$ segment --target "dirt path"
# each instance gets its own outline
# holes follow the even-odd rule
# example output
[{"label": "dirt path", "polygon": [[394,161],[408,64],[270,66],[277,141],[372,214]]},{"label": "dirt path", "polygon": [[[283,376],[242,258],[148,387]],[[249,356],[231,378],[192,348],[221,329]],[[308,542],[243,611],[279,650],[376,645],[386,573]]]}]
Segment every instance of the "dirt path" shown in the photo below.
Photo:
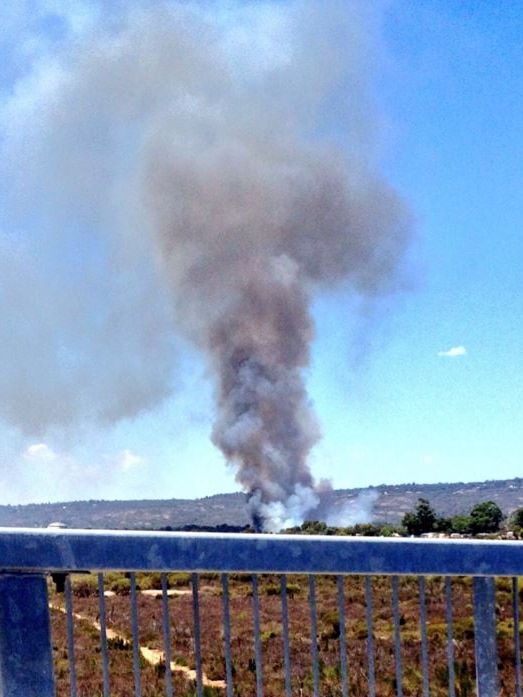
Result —
[{"label": "dirt path", "polygon": [[[193,590],[189,589],[168,589],[166,592],[169,597],[178,596],[183,596],[192,595]],[[139,594],[152,597],[161,598],[163,593],[162,589],[150,589],[146,590],[142,590],[138,591]],[[214,593],[214,588],[210,586],[202,586],[198,590],[199,594],[206,593]],[[105,594],[110,593],[115,594],[111,591],[105,591]]]},{"label": "dirt path", "polygon": [[[150,665],[155,666],[165,661],[165,652],[144,646],[138,646],[142,656]],[[196,671],[185,666],[171,661],[170,666],[172,672],[176,672],[183,673],[187,680],[195,682],[197,678]],[[204,686],[226,689],[226,682],[223,680],[212,680],[202,673],[202,681]],[[125,645],[130,646],[131,642],[123,635],[115,631],[110,628],[106,627],[106,635],[108,639],[117,639],[122,641]],[[89,617],[73,612],[73,617],[78,620],[88,623],[99,631],[101,631],[101,626],[99,622],[91,620]],[[66,610],[64,607],[50,603],[49,607],[65,614]]]}]

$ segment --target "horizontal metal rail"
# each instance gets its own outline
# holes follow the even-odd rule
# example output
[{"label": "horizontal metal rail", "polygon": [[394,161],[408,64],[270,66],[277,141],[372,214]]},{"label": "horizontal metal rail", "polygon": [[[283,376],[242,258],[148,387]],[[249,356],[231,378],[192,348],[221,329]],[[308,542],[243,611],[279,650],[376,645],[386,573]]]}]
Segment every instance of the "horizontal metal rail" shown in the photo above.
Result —
[{"label": "horizontal metal rail", "polygon": [[222,572],[334,574],[511,576],[523,575],[523,542],[506,541],[336,537],[328,536],[235,534],[109,531],[94,531],[0,528],[0,569],[7,571],[25,571],[32,572],[88,570]]},{"label": "horizontal metal rail", "polygon": [[[353,669],[366,672],[366,694],[379,696],[380,654],[383,650],[383,604],[390,603],[388,625],[391,633],[388,654],[393,656],[390,677],[397,697],[406,693],[403,630],[402,578],[416,577],[417,598],[417,629],[409,628],[411,643],[414,631],[419,635],[420,694],[429,695],[429,577],[445,577],[438,592],[439,619],[447,628],[439,636],[447,645],[447,694],[455,695],[457,681],[463,679],[455,670],[452,591],[453,577],[472,577],[469,585],[476,697],[495,697],[499,694],[496,577],[511,577],[505,584],[511,591],[510,626],[505,618],[504,634],[513,626],[514,695],[521,697],[521,673],[518,577],[523,576],[523,542],[507,541],[390,539],[319,536],[107,531],[52,530],[2,528],[0,534],[0,696],[50,697],[54,694],[53,661],[46,575],[52,572],[54,580],[64,579],[70,690],[71,697],[76,697],[76,686],[72,583],[68,574],[83,571],[98,574],[97,613],[103,669],[103,695],[110,696],[109,615],[106,606],[104,580],[106,571],[126,571],[130,580],[130,608],[135,696],[142,693],[139,616],[137,572],[161,572],[162,616],[158,626],[163,638],[165,664],[165,695],[173,695],[171,668],[171,634],[179,636],[180,630],[170,613],[166,575],[170,572],[187,572],[192,605],[190,639],[194,658],[196,693],[201,697],[205,687],[204,642],[209,606],[203,596],[200,603],[200,574],[216,574],[214,593],[222,607],[222,628],[213,625],[217,642],[223,642],[223,694],[233,695],[233,655],[239,640],[233,633],[235,619],[232,603],[237,601],[234,574],[249,575],[253,633],[249,639],[243,638],[252,654],[248,668],[253,677],[252,694],[263,697],[265,670],[265,642],[275,635],[273,618],[267,631],[263,612],[266,592],[280,595],[282,695],[294,694],[296,685],[292,664],[292,574],[304,575],[300,590],[308,595],[308,630],[300,634],[311,659],[310,685],[298,686],[300,693],[318,697],[322,692],[323,670],[322,645],[338,640],[340,690],[344,697],[352,694]],[[320,575],[332,576],[331,630],[323,635],[320,626],[325,609]],[[367,646],[365,659],[350,663],[357,631]],[[359,592],[365,613],[355,622],[352,606],[352,593]],[[351,576],[361,580],[360,591],[345,593],[344,582]],[[279,583],[264,580],[266,573],[279,575]],[[385,584],[377,576],[389,576]],[[463,660],[455,666],[462,671]]]}]

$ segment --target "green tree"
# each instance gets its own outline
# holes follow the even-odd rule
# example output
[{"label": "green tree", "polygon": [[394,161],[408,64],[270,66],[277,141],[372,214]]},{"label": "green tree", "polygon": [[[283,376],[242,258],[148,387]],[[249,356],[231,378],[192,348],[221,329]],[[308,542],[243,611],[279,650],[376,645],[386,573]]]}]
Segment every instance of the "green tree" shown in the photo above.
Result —
[{"label": "green tree", "polygon": [[379,535],[383,537],[391,537],[397,532],[395,528],[392,526],[388,524],[383,524],[379,532]]},{"label": "green tree", "polygon": [[326,523],[322,521],[312,520],[307,520],[303,522],[301,528],[301,532],[306,534],[313,535],[327,534],[327,527]]},{"label": "green tree", "polygon": [[523,528],[523,508],[518,508],[512,513],[511,518],[511,523],[514,528],[519,529]]},{"label": "green tree", "polygon": [[428,500],[419,497],[415,512],[407,512],[403,518],[402,523],[409,535],[419,536],[424,533],[435,531],[437,518],[435,513]]},{"label": "green tree", "polygon": [[470,513],[470,519],[471,531],[473,534],[484,533],[490,533],[498,531],[503,517],[503,513],[496,503],[492,501],[487,501],[478,504],[473,507]]},{"label": "green tree", "polygon": [[446,533],[452,532],[452,519],[444,517],[438,517],[435,522],[435,530],[439,532]]},{"label": "green tree", "polygon": [[463,534],[469,534],[471,531],[471,520],[470,516],[460,515],[454,515],[451,520],[451,531],[456,533]]},{"label": "green tree", "polygon": [[358,523],[353,526],[353,534],[368,537],[372,537],[380,535],[380,526],[370,523]]}]

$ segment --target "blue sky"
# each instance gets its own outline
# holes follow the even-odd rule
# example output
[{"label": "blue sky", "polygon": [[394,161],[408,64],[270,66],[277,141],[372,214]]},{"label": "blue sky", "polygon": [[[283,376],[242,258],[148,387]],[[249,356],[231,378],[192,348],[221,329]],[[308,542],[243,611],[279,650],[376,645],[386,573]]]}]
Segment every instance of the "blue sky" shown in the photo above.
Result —
[{"label": "blue sky", "polygon": [[[521,288],[523,203],[522,11],[517,3],[390,0],[357,15],[356,38],[363,46],[350,80],[364,79],[366,104],[331,106],[323,125],[336,131],[341,114],[361,149],[409,204],[416,231],[406,256],[404,290],[367,304],[340,288],[316,296],[312,308],[317,329],[306,383],[324,435],[309,457],[314,476],[330,478],[336,488],[412,482],[471,481],[523,475],[523,379],[521,373],[523,294]],[[212,378],[200,352],[169,328],[172,321],[169,299],[154,270],[154,258],[137,233],[124,241],[112,231],[124,223],[131,228],[136,211],[123,182],[131,176],[137,124],[130,118],[118,133],[120,158],[115,165],[103,137],[82,151],[81,142],[90,140],[89,121],[59,110],[53,98],[69,89],[61,51],[65,36],[79,52],[93,50],[88,38],[98,25],[117,20],[101,3],[71,3],[67,13],[52,1],[17,3],[17,9],[1,8],[1,152],[0,335],[0,503],[92,498],[198,497],[238,489],[232,469],[209,440],[214,415]],[[286,43],[294,28],[285,21],[287,3],[252,3],[249,7],[207,2],[204,11],[226,34],[231,54],[252,81],[271,64],[285,61]],[[96,157],[99,179],[69,170],[64,149],[77,149],[82,162]],[[103,103],[96,112],[110,132],[112,115],[103,115]],[[241,48],[255,37],[255,51]],[[154,83],[147,99],[155,100]]]}]

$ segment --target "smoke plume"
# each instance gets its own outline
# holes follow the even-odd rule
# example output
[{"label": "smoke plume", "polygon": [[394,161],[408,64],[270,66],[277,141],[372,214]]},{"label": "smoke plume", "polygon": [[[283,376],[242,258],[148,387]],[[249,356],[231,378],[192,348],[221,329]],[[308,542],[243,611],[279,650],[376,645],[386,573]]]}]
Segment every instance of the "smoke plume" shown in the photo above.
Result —
[{"label": "smoke plume", "polygon": [[[148,312],[150,295],[166,287],[174,318],[174,333],[189,339],[205,358],[214,382],[216,409],[212,440],[234,466],[239,484],[250,494],[249,507],[266,529],[275,529],[311,517],[346,521],[351,512],[335,508],[329,482],[315,482],[307,460],[321,433],[305,386],[314,332],[310,301],[316,294],[336,286],[372,299],[399,288],[401,263],[409,238],[409,220],[402,200],[377,171],[373,141],[376,132],[371,93],[371,67],[378,51],[379,11],[363,3],[300,1],[280,3],[201,4],[197,3],[132,3],[103,11],[99,6],[54,54],[46,54],[23,83],[30,99],[21,90],[2,118],[22,110],[28,123],[23,138],[7,137],[8,155],[32,152],[19,192],[31,178],[42,216],[54,220],[56,205],[67,219],[79,215],[85,228],[98,231],[108,259],[123,264],[122,276],[133,281],[138,308],[121,310],[124,335],[136,323],[124,350],[123,376],[111,356],[104,380],[87,389],[87,406],[78,398],[71,401],[80,414],[88,411],[114,420],[131,415],[166,397],[168,339],[156,342],[157,359],[148,359],[142,337],[151,335],[155,321],[164,333],[165,311]],[[122,284],[109,275],[98,296],[121,308]],[[66,397],[87,373],[73,365],[61,381]],[[85,348],[85,336],[79,331],[66,333],[75,356]],[[95,326],[88,341],[103,347],[107,332]],[[107,393],[100,384],[110,386],[112,412],[97,407]],[[23,412],[14,399],[2,407],[9,417]],[[134,394],[128,394],[133,372],[141,377]],[[57,423],[73,417],[56,414]],[[34,416],[47,425],[43,411]]]},{"label": "smoke plume", "polygon": [[[308,365],[314,328],[310,312],[311,296],[323,288],[345,281],[358,293],[373,296],[389,289],[406,244],[408,227],[402,202],[386,183],[368,167],[362,153],[352,154],[321,135],[322,112],[331,93],[343,83],[341,74],[333,85],[331,75],[340,69],[341,55],[332,57],[307,81],[304,72],[310,65],[302,46],[289,45],[286,59],[254,83],[239,80],[233,68],[222,58],[221,89],[205,88],[200,81],[190,86],[190,95],[174,96],[170,111],[147,145],[145,177],[146,203],[151,216],[151,232],[177,304],[178,323],[206,355],[216,381],[217,414],[211,438],[237,470],[237,479],[250,494],[249,503],[254,517],[271,530],[307,517],[343,517],[342,512],[334,510],[330,483],[315,483],[308,465],[308,455],[321,434],[306,390],[304,372]],[[302,83],[296,113],[287,101],[286,87]],[[306,10],[318,19],[319,5],[295,4],[296,19],[303,19]],[[366,101],[355,85],[351,94],[352,100]],[[333,23],[340,18],[334,10],[330,19]],[[265,98],[257,97],[253,89],[260,89]],[[341,45],[333,47],[346,58]]]}]

